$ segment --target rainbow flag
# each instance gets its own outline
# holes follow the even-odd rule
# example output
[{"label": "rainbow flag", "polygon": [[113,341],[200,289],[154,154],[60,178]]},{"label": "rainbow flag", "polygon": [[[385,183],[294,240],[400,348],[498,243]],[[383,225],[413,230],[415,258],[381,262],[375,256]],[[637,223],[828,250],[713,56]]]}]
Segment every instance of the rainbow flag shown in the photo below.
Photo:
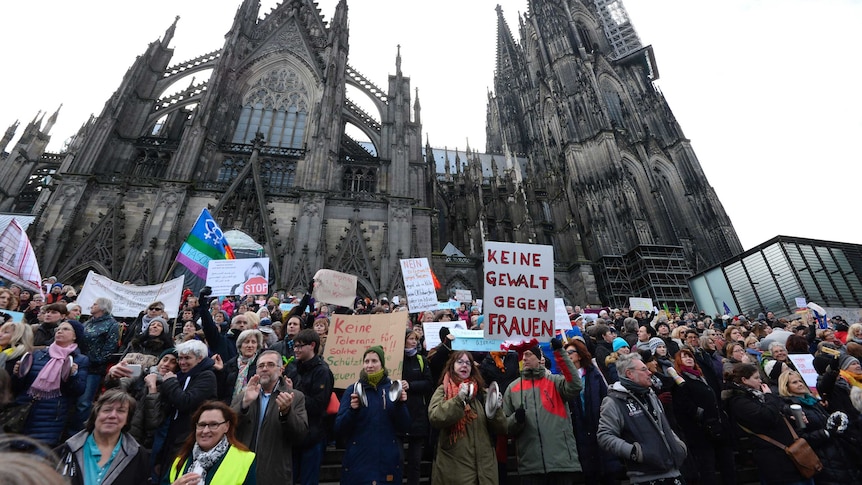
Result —
[{"label": "rainbow flag", "polygon": [[177,262],[183,265],[200,278],[206,280],[208,264],[211,259],[236,259],[222,231],[207,209],[205,207],[201,213],[186,240],[182,245],[176,259]]}]

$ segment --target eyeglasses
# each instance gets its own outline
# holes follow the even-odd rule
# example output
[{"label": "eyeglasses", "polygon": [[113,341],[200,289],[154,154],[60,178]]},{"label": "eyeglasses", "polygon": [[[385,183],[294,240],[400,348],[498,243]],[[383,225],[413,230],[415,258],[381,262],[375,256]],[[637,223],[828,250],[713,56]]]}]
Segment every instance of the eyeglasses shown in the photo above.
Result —
[{"label": "eyeglasses", "polygon": [[270,368],[270,369],[278,367],[278,363],[268,362],[263,362],[265,363],[260,363],[257,365],[257,369],[261,369]]},{"label": "eyeglasses", "polygon": [[568,351],[567,349],[567,354],[570,355],[577,353],[577,351],[573,349],[569,349]]},{"label": "eyeglasses", "polygon": [[309,345],[310,344],[304,343],[294,343],[294,349],[298,349]]},{"label": "eyeglasses", "polygon": [[460,359],[455,362],[458,365],[469,365],[472,363],[468,360],[462,360]]},{"label": "eyeglasses", "polygon": [[226,421],[221,421],[223,422],[213,423],[196,423],[196,428],[199,430],[203,430],[208,429],[212,431],[216,430],[218,427],[228,422]]},{"label": "eyeglasses", "polygon": [[163,311],[164,309],[165,308],[157,307],[151,307],[147,309],[151,311]]}]

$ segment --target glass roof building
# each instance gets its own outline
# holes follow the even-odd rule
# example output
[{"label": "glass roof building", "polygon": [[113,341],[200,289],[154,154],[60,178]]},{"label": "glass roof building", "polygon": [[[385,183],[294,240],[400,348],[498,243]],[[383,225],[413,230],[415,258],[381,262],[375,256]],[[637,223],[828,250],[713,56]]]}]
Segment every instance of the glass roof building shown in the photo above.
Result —
[{"label": "glass roof building", "polygon": [[826,308],[828,315],[840,314],[848,321],[859,316],[859,310],[862,306],[862,245],[784,236],[778,236],[689,279],[689,285],[698,308],[710,314],[725,314],[725,303],[733,315],[742,313],[753,317],[762,312],[772,311],[778,318],[796,312],[800,298]]}]

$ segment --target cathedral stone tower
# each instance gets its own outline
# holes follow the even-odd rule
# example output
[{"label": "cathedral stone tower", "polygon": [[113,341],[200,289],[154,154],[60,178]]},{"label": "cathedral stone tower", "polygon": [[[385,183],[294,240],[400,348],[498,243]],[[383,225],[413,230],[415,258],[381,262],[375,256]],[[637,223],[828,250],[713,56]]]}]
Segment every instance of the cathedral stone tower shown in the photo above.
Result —
[{"label": "cathedral stone tower", "polygon": [[[737,235],[668,104],[654,83],[658,78],[658,68],[651,46],[643,48],[620,0],[528,0],[528,13],[519,19],[517,43],[498,6],[497,61],[493,93],[489,93],[487,119],[487,150],[493,157],[471,155],[468,150],[466,163],[456,160],[455,174],[444,178],[435,200],[442,216],[454,228],[444,235],[469,257],[480,258],[476,250],[484,239],[552,245],[554,249],[558,295],[569,301],[627,307],[629,296],[652,297],[655,304],[693,308],[686,278],[742,251]],[[468,270],[459,272],[469,281]]]},{"label": "cathedral stone tower", "polygon": [[[82,127],[65,154],[56,183],[33,206],[37,217],[29,231],[45,274],[55,274],[63,281],[79,281],[90,268],[120,281],[151,283],[163,280],[201,208],[208,206],[224,230],[240,229],[261,244],[273,264],[271,283],[276,288],[303,289],[318,268],[330,268],[359,275],[359,294],[372,296],[399,291],[398,258],[431,254],[430,211],[426,198],[431,175],[422,156],[419,100],[411,100],[410,80],[400,71],[400,52],[395,53],[396,74],[391,76],[386,90],[377,87],[348,65],[348,6],[341,0],[327,25],[313,0],[286,0],[262,18],[257,0],[242,0],[222,48],[187,61],[174,63],[170,46],[177,21],[135,61],[100,114]],[[368,114],[344,96],[348,84],[368,97],[378,112]],[[213,71],[208,79],[166,96],[169,87],[207,68]],[[344,133],[347,123],[357,127],[372,143],[372,149],[359,144]]]}]

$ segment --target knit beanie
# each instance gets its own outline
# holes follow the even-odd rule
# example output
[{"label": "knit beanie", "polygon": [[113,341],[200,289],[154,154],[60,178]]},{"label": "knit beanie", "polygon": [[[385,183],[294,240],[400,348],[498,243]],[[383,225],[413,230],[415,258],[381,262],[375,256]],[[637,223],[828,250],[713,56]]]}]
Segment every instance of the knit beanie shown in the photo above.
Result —
[{"label": "knit beanie", "polygon": [[775,382],[777,382],[780,375],[783,372],[784,364],[781,362],[773,359],[766,362],[763,367],[764,371],[769,378]]},{"label": "knit beanie", "polygon": [[855,362],[856,363],[860,362],[856,358],[848,354],[842,354],[839,358],[839,364],[840,370],[845,370],[851,365]]},{"label": "knit beanie", "polygon": [[655,354],[658,347],[661,346],[666,346],[665,342],[661,338],[653,337],[647,343],[647,347],[652,354]]},{"label": "knit beanie", "polygon": [[365,356],[369,353],[373,352],[377,354],[381,363],[382,368],[386,368],[385,361],[385,354],[382,346],[377,345],[370,347],[364,352],[363,357],[363,361]]},{"label": "knit beanie", "polygon": [[167,355],[172,355],[176,358],[178,356],[177,352],[175,348],[169,348],[165,350],[160,354],[157,362],[159,362]]},{"label": "knit beanie", "polygon": [[525,349],[525,351],[521,354],[521,358],[523,361],[524,354],[528,351],[532,353],[535,356],[540,359],[542,358],[543,354],[539,345],[536,345],[536,346]]},{"label": "knit beanie", "polygon": [[85,332],[84,327],[81,323],[75,320],[69,319],[64,321],[68,323],[73,327],[75,335],[75,342],[82,353],[86,353],[88,350],[87,346],[84,340],[85,336]]},{"label": "knit beanie", "polygon": [[629,345],[626,340],[620,337],[618,337],[613,340],[612,345],[614,353],[615,352],[619,351],[622,347],[629,347]]}]

